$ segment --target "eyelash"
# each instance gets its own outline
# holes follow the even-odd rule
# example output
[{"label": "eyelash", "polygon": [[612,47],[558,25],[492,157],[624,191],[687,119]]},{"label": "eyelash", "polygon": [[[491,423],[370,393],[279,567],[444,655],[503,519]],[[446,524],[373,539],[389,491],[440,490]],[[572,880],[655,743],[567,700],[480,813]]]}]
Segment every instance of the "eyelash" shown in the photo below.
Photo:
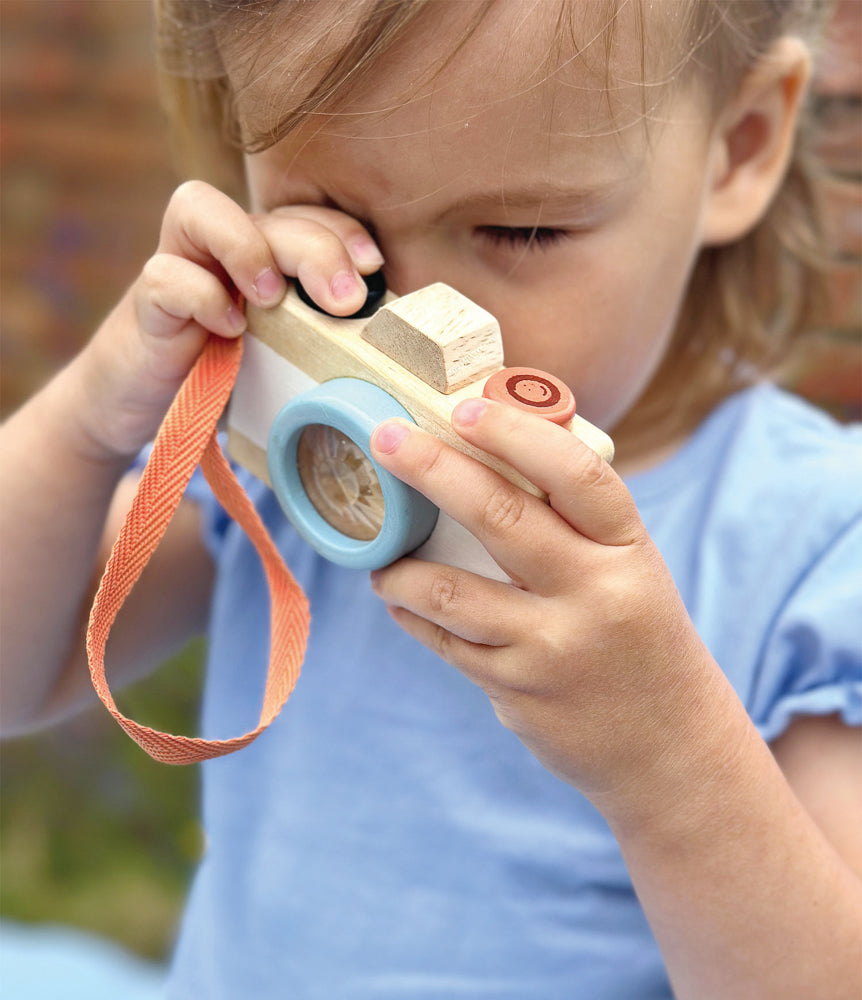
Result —
[{"label": "eyelash", "polygon": [[476,231],[481,238],[495,245],[511,249],[537,249],[546,250],[569,238],[570,234],[566,230],[543,227],[524,227],[480,226]]}]

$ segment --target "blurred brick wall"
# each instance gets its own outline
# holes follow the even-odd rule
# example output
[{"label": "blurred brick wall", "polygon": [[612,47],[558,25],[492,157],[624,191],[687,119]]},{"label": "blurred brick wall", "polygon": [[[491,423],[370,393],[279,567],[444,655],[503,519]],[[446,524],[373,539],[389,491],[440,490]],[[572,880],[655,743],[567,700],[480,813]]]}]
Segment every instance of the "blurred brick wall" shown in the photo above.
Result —
[{"label": "blurred brick wall", "polygon": [[[49,374],[78,349],[154,249],[162,211],[175,182],[168,159],[163,122],[157,106],[152,51],[151,0],[0,0],[0,99],[2,103],[0,271],[0,352],[0,404],[6,413],[35,390]],[[819,325],[822,331],[788,375],[801,392],[843,416],[862,416],[862,354],[859,341],[862,300],[862,0],[841,0],[817,88],[823,152],[837,175],[828,188],[828,203],[842,260],[833,277],[831,302]]]},{"label": "blurred brick wall", "polygon": [[808,348],[790,368],[789,377],[796,390],[843,417],[862,419],[862,0],[839,0],[814,88],[820,136],[820,153],[832,176],[824,186],[826,212],[838,261],[831,275],[828,307],[819,324],[823,334],[813,337]]},{"label": "blurred brick wall", "polygon": [[24,399],[79,348],[154,250],[162,211],[175,181],[166,150],[163,121],[157,105],[153,59],[151,0],[0,0],[0,86],[2,143],[0,147],[0,256],[0,304],[3,364],[0,373],[0,400],[5,413]]}]

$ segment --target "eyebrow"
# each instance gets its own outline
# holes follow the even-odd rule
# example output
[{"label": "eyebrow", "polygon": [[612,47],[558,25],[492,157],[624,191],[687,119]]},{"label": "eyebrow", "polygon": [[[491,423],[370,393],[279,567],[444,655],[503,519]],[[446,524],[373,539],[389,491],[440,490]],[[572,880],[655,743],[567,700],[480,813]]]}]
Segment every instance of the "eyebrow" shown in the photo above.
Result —
[{"label": "eyebrow", "polygon": [[448,215],[467,210],[481,210],[490,208],[511,210],[535,209],[568,210],[581,207],[594,207],[610,200],[627,189],[626,178],[607,183],[580,187],[543,182],[507,188],[503,187],[495,191],[482,191],[460,197],[448,206],[444,214]]}]

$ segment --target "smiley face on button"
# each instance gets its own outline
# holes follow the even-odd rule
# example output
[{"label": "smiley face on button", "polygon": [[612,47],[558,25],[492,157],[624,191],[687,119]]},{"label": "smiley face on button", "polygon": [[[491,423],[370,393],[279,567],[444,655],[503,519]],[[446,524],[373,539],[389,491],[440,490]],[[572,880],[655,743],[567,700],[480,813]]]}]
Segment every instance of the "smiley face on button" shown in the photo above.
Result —
[{"label": "smiley face on button", "polygon": [[483,397],[523,409],[562,425],[570,421],[575,412],[575,399],[570,389],[561,381],[548,373],[533,368],[506,368],[491,376],[484,385]]}]

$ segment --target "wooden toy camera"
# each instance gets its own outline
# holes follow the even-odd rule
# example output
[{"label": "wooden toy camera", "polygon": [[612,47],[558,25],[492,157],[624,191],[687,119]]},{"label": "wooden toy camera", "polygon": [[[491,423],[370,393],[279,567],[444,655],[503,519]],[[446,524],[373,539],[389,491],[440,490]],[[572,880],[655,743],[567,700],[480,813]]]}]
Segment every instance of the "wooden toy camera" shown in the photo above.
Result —
[{"label": "wooden toy camera", "polygon": [[386,293],[371,316],[343,319],[325,314],[305,303],[293,285],[280,305],[267,311],[249,305],[243,359],[228,413],[228,448],[233,458],[272,486],[284,511],[301,535],[320,553],[338,564],[361,569],[381,568],[408,553],[462,567],[487,576],[507,579],[477,540],[423,496],[378,466],[370,457],[370,437],[377,424],[393,416],[408,419],[464,453],[474,456],[531,494],[545,496],[509,465],[465,443],[451,427],[450,414],[459,401],[482,394],[539,413],[565,426],[608,461],[613,457],[613,444],[607,435],[575,414],[572,393],[554,377],[531,369],[504,369],[500,328],[494,317],[446,285],[435,284],[399,298]]}]

